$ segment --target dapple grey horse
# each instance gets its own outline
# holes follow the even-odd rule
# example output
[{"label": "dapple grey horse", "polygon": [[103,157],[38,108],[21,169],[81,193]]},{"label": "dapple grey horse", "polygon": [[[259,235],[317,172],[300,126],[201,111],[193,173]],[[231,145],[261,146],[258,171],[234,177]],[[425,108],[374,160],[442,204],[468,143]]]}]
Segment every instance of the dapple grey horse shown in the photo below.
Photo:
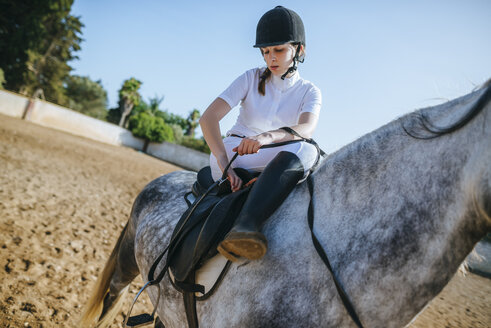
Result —
[{"label": "dapple grey horse", "polygon": [[[312,177],[314,185],[313,199],[315,220],[314,230],[364,327],[401,327],[407,325],[447,284],[472,248],[491,229],[491,89],[489,81],[479,90],[444,104],[410,113],[382,127],[328,156]],[[307,213],[310,196],[306,183],[300,183],[262,229],[269,242],[268,252],[262,260],[234,263],[221,285],[211,298],[196,305],[201,327],[355,327],[335,288],[332,277],[313,246],[307,221]],[[84,324],[97,320],[103,307],[105,321],[112,322],[111,309],[115,309],[126,286],[140,273],[146,279],[150,266],[169,241],[175,224],[187,207],[183,197],[195,180],[196,173],[179,171],[161,177],[148,184],[136,199],[128,224],[122,233],[87,305]],[[187,326],[181,294],[175,291],[167,277],[160,283],[161,297],[157,312],[166,328]],[[157,287],[149,287],[148,292],[154,305],[157,298]]]}]

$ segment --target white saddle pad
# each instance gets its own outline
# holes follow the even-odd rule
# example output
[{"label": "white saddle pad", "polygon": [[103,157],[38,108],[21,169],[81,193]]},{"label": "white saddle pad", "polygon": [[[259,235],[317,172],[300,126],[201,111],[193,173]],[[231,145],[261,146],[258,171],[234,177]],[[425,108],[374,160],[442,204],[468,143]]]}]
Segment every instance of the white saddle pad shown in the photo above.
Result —
[{"label": "white saddle pad", "polygon": [[[218,254],[212,258],[205,263],[196,273],[196,283],[204,286],[206,294],[211,289],[217,280],[220,274],[224,268],[228,260],[220,254]],[[169,270],[169,275],[173,282],[175,281],[174,275],[173,275],[171,270]],[[196,296],[202,296],[202,294],[197,291]]]}]

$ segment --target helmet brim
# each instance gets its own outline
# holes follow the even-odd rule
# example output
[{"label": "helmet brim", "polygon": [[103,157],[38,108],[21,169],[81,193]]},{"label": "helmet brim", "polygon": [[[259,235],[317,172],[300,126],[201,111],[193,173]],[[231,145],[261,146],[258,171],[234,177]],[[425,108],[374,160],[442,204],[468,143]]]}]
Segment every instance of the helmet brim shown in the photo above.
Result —
[{"label": "helmet brim", "polygon": [[282,41],[266,43],[256,44],[252,46],[255,48],[262,48],[272,46],[280,45],[288,43],[299,43],[298,41],[290,40],[288,41]]}]

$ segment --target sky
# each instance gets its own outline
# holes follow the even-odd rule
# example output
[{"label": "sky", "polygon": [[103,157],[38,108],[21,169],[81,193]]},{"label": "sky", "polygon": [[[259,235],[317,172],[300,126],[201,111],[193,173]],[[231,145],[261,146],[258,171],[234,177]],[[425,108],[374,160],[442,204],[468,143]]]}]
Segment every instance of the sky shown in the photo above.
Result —
[{"label": "sky", "polygon": [[[292,9],[302,17],[306,32],[306,61],[298,66],[300,75],[320,88],[323,98],[323,105],[314,138],[327,153],[332,152],[398,117],[417,109],[436,105],[468,93],[491,77],[491,18],[491,0],[417,0],[407,1],[357,0],[335,1],[279,1],[259,0],[237,1],[186,1],[75,0],[71,15],[80,16],[84,25],[82,50],[77,53],[79,59],[69,63],[74,69],[72,73],[101,81],[108,94],[110,108],[116,107],[120,88],[124,80],[133,76],[143,82],[140,92],[146,101],[152,97],[165,97],[160,108],[186,117],[194,107],[202,113],[215,98],[236,78],[248,69],[265,65],[259,50],[253,47],[257,22],[264,13],[278,5]],[[238,108],[234,108],[220,123],[223,135],[233,125],[238,114]]]}]

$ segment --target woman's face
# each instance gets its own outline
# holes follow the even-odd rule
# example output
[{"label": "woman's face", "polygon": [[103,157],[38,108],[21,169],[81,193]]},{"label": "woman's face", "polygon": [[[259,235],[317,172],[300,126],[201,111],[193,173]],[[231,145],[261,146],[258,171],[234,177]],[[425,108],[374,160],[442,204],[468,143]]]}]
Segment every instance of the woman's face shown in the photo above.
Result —
[{"label": "woman's face", "polygon": [[261,50],[264,59],[268,67],[274,76],[275,75],[280,76],[284,74],[293,63],[293,59],[295,55],[296,49],[292,44],[287,43],[280,45],[272,46],[261,48]]}]

